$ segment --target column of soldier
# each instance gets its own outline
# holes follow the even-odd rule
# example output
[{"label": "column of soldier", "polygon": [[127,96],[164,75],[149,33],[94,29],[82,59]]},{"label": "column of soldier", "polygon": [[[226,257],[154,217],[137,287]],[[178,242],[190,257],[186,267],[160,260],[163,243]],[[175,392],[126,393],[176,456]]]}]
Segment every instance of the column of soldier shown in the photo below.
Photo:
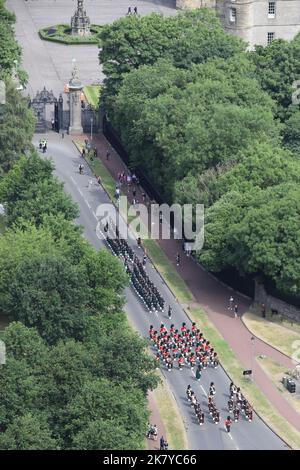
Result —
[{"label": "column of soldier", "polygon": [[103,229],[106,234],[106,240],[110,248],[115,255],[123,259],[125,268],[130,277],[132,286],[138,296],[150,312],[159,311],[163,311],[165,302],[163,298],[156,287],[149,278],[145,270],[144,265],[134,253],[134,252],[125,239],[121,238],[118,228],[110,218],[110,221],[106,223]]},{"label": "column of soldier", "polygon": [[153,343],[153,345],[156,350],[156,359],[158,366],[161,362],[170,372],[173,368],[174,362],[178,361],[178,369],[182,370],[184,364],[191,366],[192,371],[196,365],[196,378],[201,375],[201,371],[209,366],[217,367],[219,363],[218,355],[208,340],[204,338],[203,334],[197,327],[195,321],[189,330],[185,322],[183,322],[180,330],[175,328],[174,324],[171,325],[169,332],[162,322],[159,331],[153,329],[153,325],[150,325],[149,334],[150,339]]},{"label": "column of soldier", "polygon": [[[253,410],[250,404],[241,393],[239,388],[232,383],[231,382],[230,389],[230,397],[228,403],[228,409],[229,413],[233,413],[233,418],[234,422],[238,422],[241,412],[247,421],[252,422],[253,418]],[[188,385],[186,392],[187,398],[195,412],[197,418],[200,425],[204,425],[204,413],[194,391],[192,390],[191,385]],[[208,398],[208,410],[214,424],[219,424],[220,420],[220,413],[216,406],[214,400],[214,396],[216,392],[215,387],[213,383],[211,383],[210,386]]]},{"label": "column of soldier", "polygon": [[[162,322],[159,331],[154,330],[153,325],[150,325],[149,336],[156,351],[156,357],[157,365],[163,364],[170,372],[173,368],[174,362],[178,362],[178,368],[180,372],[185,365],[191,368],[192,372],[196,366],[196,379],[200,380],[202,371],[209,366],[216,368],[219,364],[218,355],[208,340],[204,338],[203,334],[197,327],[195,321],[189,330],[184,321],[179,331],[172,323],[169,332]],[[250,423],[253,417],[252,407],[242,394],[240,390],[232,383],[230,386],[230,397],[228,403],[228,411],[233,413],[233,418],[236,423],[239,420],[241,411]],[[214,399],[216,391],[213,381],[210,385],[208,397],[208,409],[214,423],[217,424],[220,422],[220,412],[217,408]],[[200,404],[195,394],[189,385],[187,389],[187,397],[191,404],[194,410],[200,425],[204,424],[204,414]]]}]

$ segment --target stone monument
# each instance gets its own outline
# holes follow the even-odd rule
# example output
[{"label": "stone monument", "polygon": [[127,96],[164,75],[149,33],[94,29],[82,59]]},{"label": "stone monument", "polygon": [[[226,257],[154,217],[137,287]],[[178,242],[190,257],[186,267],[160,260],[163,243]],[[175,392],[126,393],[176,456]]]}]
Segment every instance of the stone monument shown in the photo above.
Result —
[{"label": "stone monument", "polygon": [[78,73],[75,60],[73,60],[73,64],[72,77],[69,82],[69,100],[70,114],[70,118],[69,135],[79,135],[83,134],[83,130],[81,122],[81,95],[83,87],[82,83],[78,77]]},{"label": "stone monument", "polygon": [[74,36],[88,36],[91,34],[90,29],[90,20],[85,11],[83,5],[83,0],[77,0],[77,9],[71,19],[71,34]]}]

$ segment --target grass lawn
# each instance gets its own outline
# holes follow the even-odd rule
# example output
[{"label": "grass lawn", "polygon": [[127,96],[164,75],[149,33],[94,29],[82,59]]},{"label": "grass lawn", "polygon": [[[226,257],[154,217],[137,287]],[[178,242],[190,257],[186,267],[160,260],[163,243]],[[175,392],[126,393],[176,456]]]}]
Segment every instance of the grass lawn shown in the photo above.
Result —
[{"label": "grass lawn", "polygon": [[101,25],[91,25],[91,36],[72,36],[71,31],[70,25],[66,24],[59,24],[40,29],[38,33],[41,39],[67,45],[74,45],[95,44],[100,45],[101,41],[99,35],[101,31],[102,27]]},{"label": "grass lawn", "polygon": [[101,86],[95,85],[84,86],[83,92],[85,96],[88,103],[89,104],[95,109],[98,108],[99,104],[99,98],[100,94]]},{"label": "grass lawn", "polygon": [[162,380],[154,392],[154,396],[159,412],[166,429],[169,446],[171,450],[184,450],[188,449],[188,444],[185,426],[174,397],[165,379],[163,377]]},{"label": "grass lawn", "polygon": [[299,415],[299,421],[300,419],[300,396],[296,394],[292,394],[287,391],[282,382],[283,376],[288,376],[288,370],[283,366],[272,359],[268,357],[264,358],[257,357],[258,362],[269,378],[284,397],[289,403],[296,411]]},{"label": "grass lawn", "polygon": [[267,343],[276,348],[285,354],[291,357],[295,350],[292,346],[295,341],[300,340],[300,325],[294,324],[292,327],[290,322],[283,320],[280,324],[278,318],[276,321],[270,318],[264,319],[257,314],[248,312],[243,316],[243,320],[246,325],[253,334]]},{"label": "grass lawn", "polygon": [[[294,449],[300,449],[300,435],[297,430],[278,414],[274,408],[255,384],[242,376],[242,372],[245,368],[240,362],[233,351],[228,345],[217,329],[210,320],[204,310],[198,305],[193,302],[193,308],[189,309],[188,313],[192,320],[196,321],[200,328],[205,332],[205,336],[211,341],[218,353],[224,368],[233,381],[242,388],[244,394],[260,415],[272,429],[276,432]],[[147,250],[148,255],[152,260],[155,266],[161,273],[176,296],[178,301],[183,305],[193,300],[193,296],[188,288],[162,250],[154,240],[149,240],[147,245],[144,239],[143,243]],[[115,182],[111,175],[100,160],[92,162],[95,173],[100,175],[104,187],[114,201]],[[161,402],[166,406],[168,401],[163,394]],[[82,148],[82,143],[75,142],[75,145]]]}]

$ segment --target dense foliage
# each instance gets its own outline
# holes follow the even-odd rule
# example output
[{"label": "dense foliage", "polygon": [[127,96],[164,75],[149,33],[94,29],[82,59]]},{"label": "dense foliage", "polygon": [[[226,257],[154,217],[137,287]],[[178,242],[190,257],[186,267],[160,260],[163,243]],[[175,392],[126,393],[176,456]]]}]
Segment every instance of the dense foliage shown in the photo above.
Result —
[{"label": "dense foliage", "polygon": [[97,251],[83,238],[83,230],[73,223],[79,213],[78,208],[64,191],[63,185],[53,176],[53,166],[50,160],[41,158],[30,145],[35,125],[27,103],[21,96],[11,78],[16,60],[20,60],[20,49],[13,36],[14,17],[4,9],[4,2],[0,0],[0,78],[5,80],[7,91],[5,104],[0,106],[0,202],[5,206],[5,217],[1,221],[0,248],[0,312],[12,322],[0,335],[6,346],[6,364],[0,365],[0,449],[11,450],[57,449],[143,449],[148,416],[147,403],[147,391],[157,385],[154,360],[144,351],[146,344],[130,327],[123,309],[124,302],[124,288],[128,282],[127,276],[118,260],[105,250]]},{"label": "dense foliage", "polygon": [[[128,151],[132,166],[141,166],[168,203],[204,203],[206,207],[205,243],[202,252],[197,254],[200,261],[212,271],[234,268],[242,274],[259,275],[273,281],[279,290],[287,294],[300,295],[300,217],[298,199],[299,174],[300,110],[292,103],[293,82],[300,79],[300,36],[290,42],[279,40],[250,52],[244,51],[243,45],[222,31],[219,22],[211,11],[202,9],[180,14],[174,19],[158,17],[155,26],[154,17],[143,20],[125,18],[103,29],[103,49],[100,56],[106,75],[106,94],[108,116]],[[159,38],[164,30],[164,42]],[[150,42],[145,39],[150,36],[155,39]]]},{"label": "dense foliage", "polygon": [[176,67],[187,68],[194,63],[204,63],[208,58],[215,57],[227,58],[244,49],[245,45],[240,39],[227,34],[223,30],[220,23],[212,10],[203,8],[196,10],[191,10],[168,17],[158,14],[153,14],[141,17],[134,15],[120,19],[109,25],[105,25],[100,34],[102,44],[99,56],[100,62],[103,66],[103,70],[106,76],[106,85],[105,94],[107,107],[110,105],[122,82],[123,75],[146,64],[152,65],[160,58],[168,58]]}]

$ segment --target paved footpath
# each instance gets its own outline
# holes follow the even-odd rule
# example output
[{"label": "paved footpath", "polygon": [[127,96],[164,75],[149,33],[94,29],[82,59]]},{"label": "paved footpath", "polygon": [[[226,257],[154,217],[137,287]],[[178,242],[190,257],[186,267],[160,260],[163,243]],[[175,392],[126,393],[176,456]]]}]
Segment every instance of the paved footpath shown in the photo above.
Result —
[{"label": "paved footpath", "polygon": [[[264,355],[269,357],[290,369],[295,367],[291,359],[257,338],[253,347],[251,340],[252,335],[241,320],[240,316],[248,310],[251,303],[251,300],[235,292],[230,288],[223,285],[192,259],[182,255],[179,268],[176,264],[176,253],[183,253],[180,241],[176,240],[158,240],[161,246],[171,262],[191,291],[195,299],[205,310],[214,324],[246,369],[252,369],[255,382],[266,397],[282,416],[288,421],[300,432],[300,422],[299,415],[278,391],[257,362],[253,360],[253,356]],[[102,161],[116,180],[118,173],[124,171],[126,167],[120,157],[110,145],[103,135],[94,137],[94,144]],[[228,311],[228,299],[232,294],[239,307],[239,318],[235,318]],[[106,160],[106,153],[109,148],[111,155],[110,160]],[[141,201],[141,191],[136,197]]]},{"label": "paved footpath", "polygon": [[[7,0],[7,6],[17,14],[16,36],[23,48],[23,66],[29,73],[29,84],[26,92],[32,96],[44,85],[53,90],[56,95],[62,91],[64,85],[70,77],[71,63],[74,56],[77,60],[79,71],[84,70],[84,75],[89,78],[87,84],[103,79],[99,70],[97,55],[97,46],[72,46],[66,47],[56,44],[39,40],[37,32],[39,28],[53,24],[69,22],[74,9],[75,3],[68,0],[41,0],[37,1]],[[300,420],[291,407],[271,383],[258,364],[252,365],[253,352],[250,339],[251,335],[241,321],[228,316],[227,305],[228,299],[232,292],[229,288],[223,286],[206,272],[198,265],[190,259],[183,257],[179,269],[175,265],[175,255],[182,247],[174,240],[160,242],[162,247],[192,292],[197,302],[201,304],[208,314],[215,325],[246,368],[253,368],[256,382],[265,395],[279,412],[300,431]],[[85,0],[86,8],[93,23],[107,23],[125,14],[130,3],[126,0]],[[166,14],[176,14],[172,0],[163,5],[160,0],[138,0],[137,5],[140,13],[144,14],[154,10]],[[294,367],[290,360],[256,338],[255,345],[255,355],[264,354],[290,368]],[[116,153],[112,151],[112,157],[110,161],[102,160],[116,179],[117,172],[125,166]],[[247,310],[250,302],[244,298],[234,293],[241,315]],[[103,136],[96,139],[99,153],[104,156],[109,145]]]}]

